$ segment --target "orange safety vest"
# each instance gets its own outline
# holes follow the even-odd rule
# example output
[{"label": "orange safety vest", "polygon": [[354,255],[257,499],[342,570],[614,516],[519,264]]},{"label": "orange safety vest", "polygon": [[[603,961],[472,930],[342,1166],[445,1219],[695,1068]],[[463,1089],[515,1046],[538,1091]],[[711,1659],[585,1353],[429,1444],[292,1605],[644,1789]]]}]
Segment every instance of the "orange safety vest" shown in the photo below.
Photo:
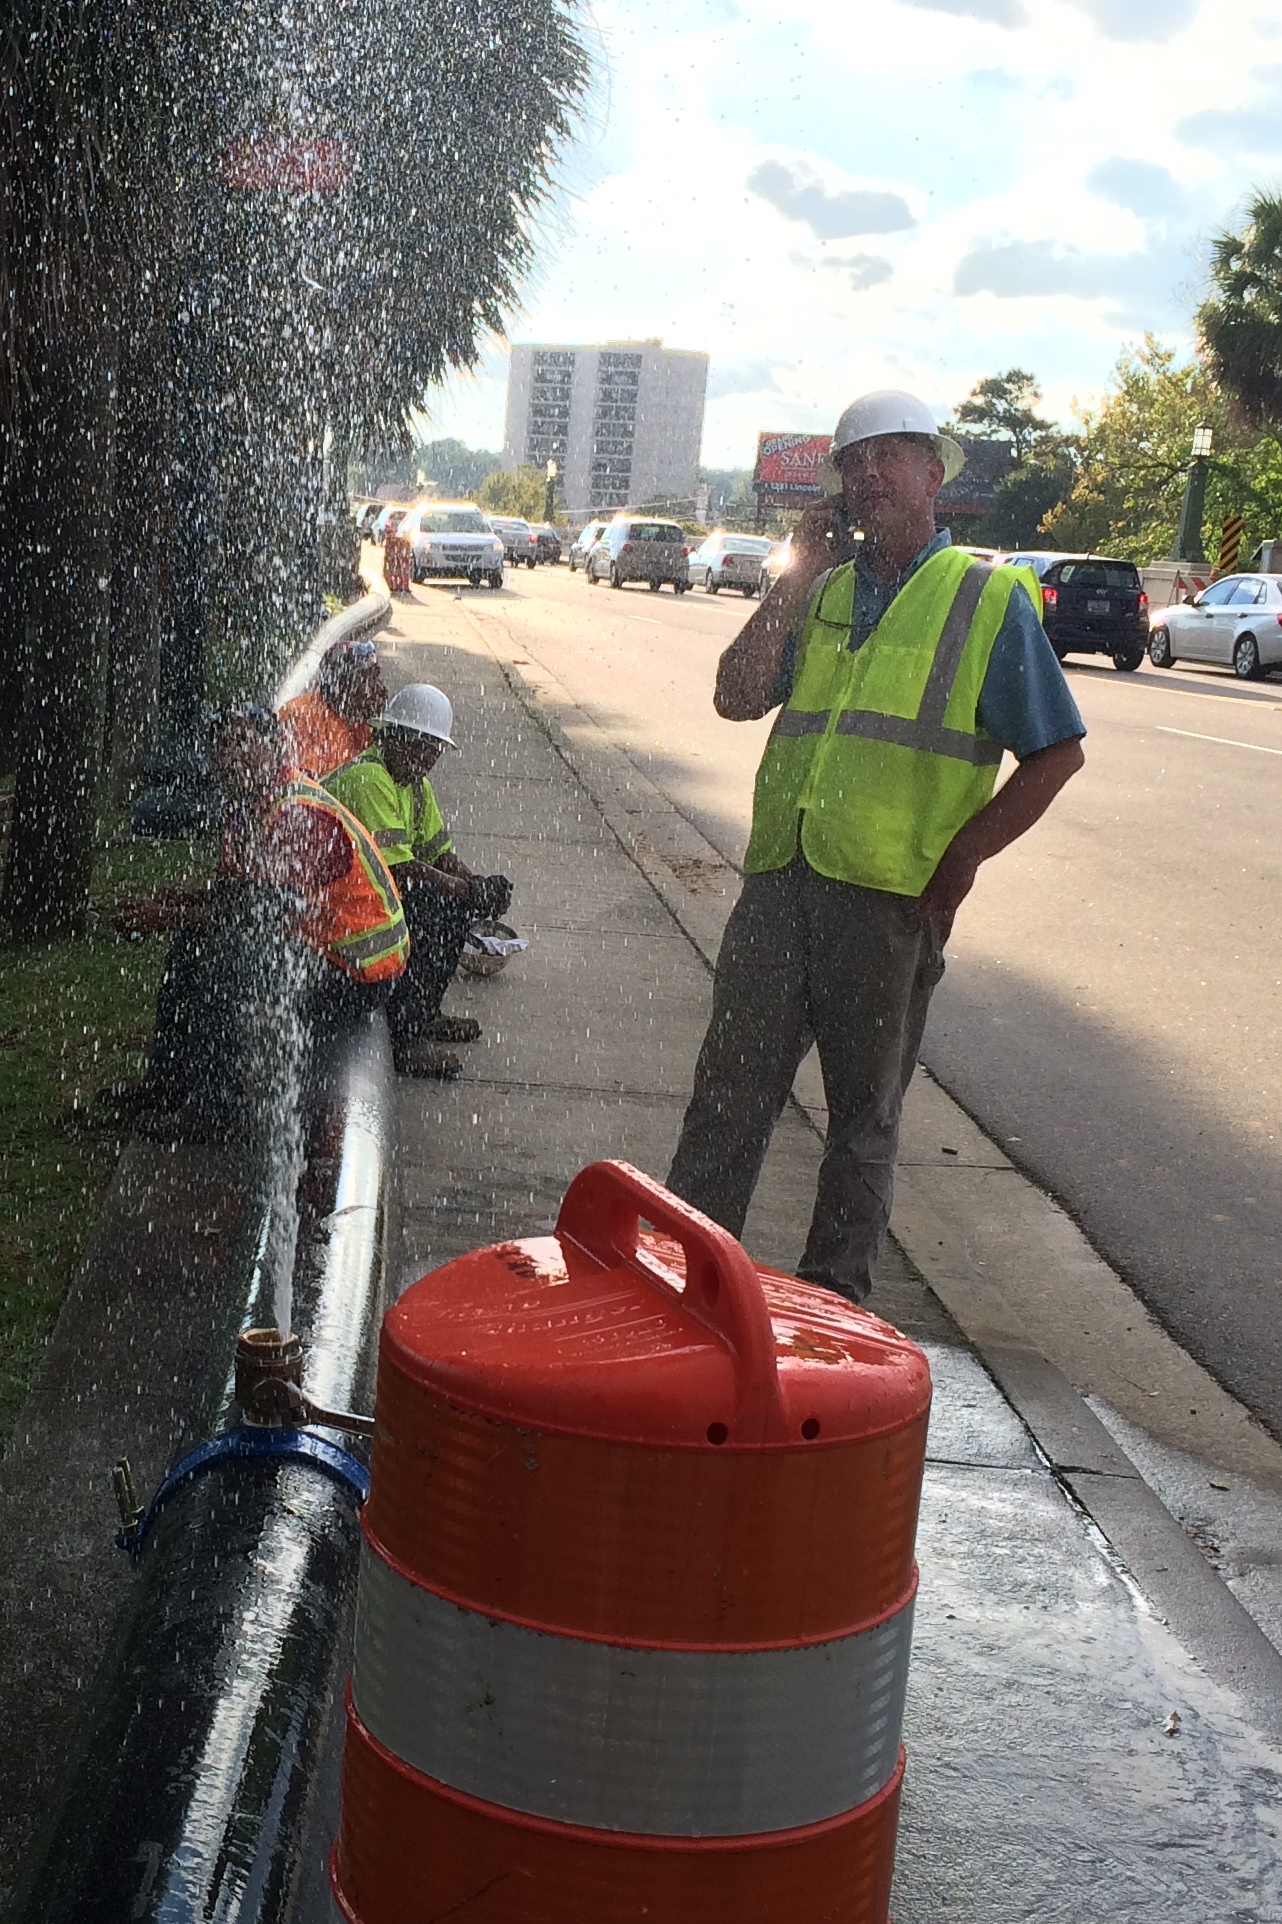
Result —
[{"label": "orange safety vest", "polygon": [[366,750],[372,743],[372,730],[368,722],[345,720],[331,708],[319,689],[312,689],[286,703],[280,711],[279,718],[285,736],[287,761],[309,775],[321,779]]},{"label": "orange safety vest", "polygon": [[317,810],[343,829],[354,856],[347,874],[304,899],[295,927],[297,935],[356,981],[375,984],[403,974],[411,943],[397,886],[374,841],[362,824],[315,780],[297,770],[289,770],[263,821],[263,834],[286,807],[301,806]]}]

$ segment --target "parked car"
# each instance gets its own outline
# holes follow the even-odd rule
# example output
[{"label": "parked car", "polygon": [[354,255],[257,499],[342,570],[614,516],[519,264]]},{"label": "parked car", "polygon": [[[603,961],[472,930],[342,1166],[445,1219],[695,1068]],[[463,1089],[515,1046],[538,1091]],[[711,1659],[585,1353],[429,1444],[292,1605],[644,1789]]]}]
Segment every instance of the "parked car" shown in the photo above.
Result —
[{"label": "parked car", "polygon": [[559,532],[549,524],[531,524],[537,540],[537,560],[541,563],[558,564],[562,557],[562,544]]},{"label": "parked car", "polygon": [[1145,658],[1149,637],[1148,600],[1134,562],[1092,555],[1036,552],[1006,554],[1003,565],[1031,567],[1041,581],[1043,606],[1042,623],[1059,661],[1071,653],[1106,654],[1120,671],[1133,672]]},{"label": "parked car", "polygon": [[390,503],[383,505],[373,523],[370,537],[376,544],[381,544],[389,531],[396,532],[402,519],[410,511],[405,504]]},{"label": "parked car", "polygon": [[432,578],[467,578],[475,588],[485,579],[493,589],[503,586],[504,547],[501,540],[490,528],[485,516],[474,504],[433,502],[408,510],[397,531],[410,542],[412,576],[417,582]]},{"label": "parked car", "polygon": [[761,588],[763,564],[773,544],[768,538],[715,531],[689,556],[688,570],[691,586],[700,582],[707,593],[715,594],[723,587],[737,588],[747,597],[755,597]]},{"label": "parked car", "polygon": [[353,517],[358,534],[363,538],[371,538],[374,525],[383,509],[383,503],[376,501],[369,501],[353,505]]},{"label": "parked car", "polygon": [[569,549],[568,562],[571,573],[585,566],[588,553],[604,532],[607,524],[599,519],[588,522],[576,537]]},{"label": "parked car", "polygon": [[623,516],[610,523],[587,557],[585,572],[592,586],[607,576],[613,588],[622,588],[627,581],[644,580],[652,591],[658,591],[664,582],[669,582],[678,596],[686,592],[689,586],[688,566],[689,548],[683,531],[677,523],[649,518]]},{"label": "parked car", "polygon": [[1152,624],[1148,653],[1155,666],[1168,669],[1178,660],[1199,661],[1229,666],[1240,679],[1255,679],[1282,666],[1282,578],[1271,575],[1231,575],[1213,583],[1189,602],[1163,608]]},{"label": "parked car", "polygon": [[538,564],[537,536],[529,523],[521,518],[490,515],[488,519],[491,529],[501,540],[508,559],[515,565],[523,564],[532,569]]}]

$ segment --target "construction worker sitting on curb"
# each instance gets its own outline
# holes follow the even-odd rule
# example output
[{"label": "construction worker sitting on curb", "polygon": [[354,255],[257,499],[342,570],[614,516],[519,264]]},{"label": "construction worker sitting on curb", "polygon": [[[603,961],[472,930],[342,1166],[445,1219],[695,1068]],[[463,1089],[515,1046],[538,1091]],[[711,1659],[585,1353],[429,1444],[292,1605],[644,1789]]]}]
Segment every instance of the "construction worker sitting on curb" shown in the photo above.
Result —
[{"label": "construction worker sitting on curb", "polygon": [[374,642],[368,638],[336,641],[323,655],[314,687],[284,704],[279,713],[285,736],[287,759],[292,766],[319,780],[368,748],[372,741],[371,722],[382,712],[387,696]]},{"label": "construction worker sitting on curb", "polygon": [[456,856],[428,777],[446,746],[452,747],[453,707],[441,690],[427,684],[412,684],[398,691],[375,727],[375,745],[326,778],[326,787],[369,831],[395,877],[404,905],[411,941],[409,967],[390,997],[387,1010],[396,1069],[402,1074],[449,1079],[461,1074],[461,1059],[437,1045],[477,1041],[482,1031],[475,1019],[443,1017],[440,1004],[455,973],[469,929],[477,919],[502,916],[511,900],[511,884],[503,875],[475,876]]},{"label": "construction worker sitting on curb", "polygon": [[[780,1111],[811,1042],[817,1043],[830,1117],[812,1221],[798,1275],[861,1302],[890,1213],[903,1094],[914,1071],[931,993],[944,971],[944,945],[980,866],[1029,830],[1083,763],[1083,723],[1040,622],[1039,585],[1021,569],[981,564],[934,527],[935,498],[965,457],[914,396],[888,391],[865,395],[844,411],[831,444],[833,495],[807,508],[794,535],[794,562],[719,661],[714,706],[728,720],[754,720],[780,708],[759,768],[742,891],[725,930],[714,977],[713,1008],[668,1186],[738,1236]],[[1007,783],[994,788],[1004,749],[1018,762]]]},{"label": "construction worker sitting on curb", "polygon": [[158,996],[156,1030],[147,1073],[142,1083],[107,1093],[107,1099],[147,1135],[197,1140],[269,1130],[284,1076],[311,1040],[381,1006],[408,963],[408,932],[396,885],[371,836],[319,783],[288,766],[280,723],[266,708],[244,707],[214,718],[210,760],[225,797],[222,841],[216,875],[202,889],[172,889],[121,905],[115,918],[119,932],[137,936],[176,931]]}]

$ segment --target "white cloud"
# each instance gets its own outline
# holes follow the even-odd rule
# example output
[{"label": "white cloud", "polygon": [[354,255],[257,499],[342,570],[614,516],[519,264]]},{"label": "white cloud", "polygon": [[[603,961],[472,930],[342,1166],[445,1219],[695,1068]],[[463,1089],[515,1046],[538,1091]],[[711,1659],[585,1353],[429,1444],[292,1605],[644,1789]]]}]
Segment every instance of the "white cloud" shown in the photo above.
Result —
[{"label": "white cloud", "polygon": [[827,256],[822,262],[824,267],[841,271],[852,290],[856,292],[864,292],[887,281],[892,277],[893,269],[891,262],[882,257],[861,253],[848,257]]},{"label": "white cloud", "polygon": [[1168,41],[1193,22],[1202,0],[1070,0],[1091,19],[1102,34],[1109,38],[1126,41]]},{"label": "white cloud", "polygon": [[1269,66],[1257,70],[1251,77],[1255,84],[1255,99],[1221,108],[1207,108],[1183,117],[1176,125],[1175,133],[1194,146],[1204,148],[1224,158],[1272,156],[1282,153],[1282,66]]},{"label": "white cloud", "polygon": [[712,400],[743,394],[780,392],[776,378],[776,364],[767,358],[750,363],[715,366],[710,372],[707,397]]},{"label": "white cloud", "polygon": [[748,176],[747,187],[790,219],[805,223],[820,240],[849,238],[858,235],[901,231],[915,225],[914,217],[903,195],[889,190],[848,185],[828,185],[805,160],[790,165],[774,158],[760,163]]},{"label": "white cloud", "polygon": [[1010,28],[1022,27],[1028,23],[1029,13],[1022,0],[902,0],[903,5],[972,18]]},{"label": "white cloud", "polygon": [[1149,161],[1114,156],[1097,164],[1085,177],[1085,186],[1100,197],[1145,219],[1177,218],[1188,210],[1188,195],[1167,169]]}]

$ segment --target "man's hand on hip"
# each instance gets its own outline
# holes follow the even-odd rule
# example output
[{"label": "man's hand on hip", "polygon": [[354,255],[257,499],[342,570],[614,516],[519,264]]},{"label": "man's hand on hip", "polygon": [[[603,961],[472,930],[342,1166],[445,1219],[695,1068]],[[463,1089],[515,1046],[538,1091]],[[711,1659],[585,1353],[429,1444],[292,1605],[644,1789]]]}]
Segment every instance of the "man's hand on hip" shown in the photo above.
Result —
[{"label": "man's hand on hip", "polygon": [[1005,849],[1039,820],[1061,788],[1085,763],[1080,738],[1068,738],[1027,756],[987,803],[955,836],[918,901],[922,914],[938,919],[942,941],[947,942],[958,907],[972,888],[979,864]]},{"label": "man's hand on hip", "polygon": [[919,907],[923,917],[934,920],[938,927],[941,946],[948,942],[958,908],[973,887],[980,860],[962,844],[960,835],[945,852],[919,900]]}]

